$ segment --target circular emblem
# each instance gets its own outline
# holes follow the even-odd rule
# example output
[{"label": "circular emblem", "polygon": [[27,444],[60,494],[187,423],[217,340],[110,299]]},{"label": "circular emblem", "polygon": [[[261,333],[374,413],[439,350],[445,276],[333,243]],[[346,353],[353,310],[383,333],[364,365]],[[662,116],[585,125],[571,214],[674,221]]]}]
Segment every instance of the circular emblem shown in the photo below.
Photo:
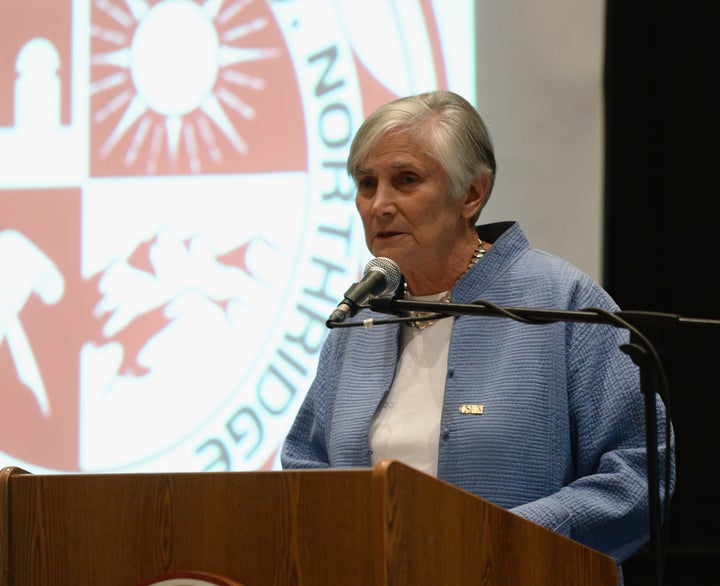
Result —
[{"label": "circular emblem", "polygon": [[202,572],[186,571],[160,575],[140,582],[135,586],[243,586],[242,584],[233,580],[218,575]]},{"label": "circular emblem", "polygon": [[[345,160],[355,130],[370,110],[397,96],[447,84],[430,2],[410,2],[401,19],[390,1],[374,1],[371,13],[352,2],[327,0],[274,2],[163,0],[131,3],[110,0],[92,3],[88,22],[75,22],[75,36],[91,35],[86,55],[70,54],[82,90],[72,94],[76,110],[86,115],[76,126],[87,129],[86,151],[71,155],[86,157],[86,175],[63,193],[43,193],[23,201],[34,220],[14,236],[39,268],[22,299],[0,324],[23,324],[24,339],[34,342],[32,354],[0,350],[0,371],[18,371],[16,421],[5,424],[1,444],[14,463],[33,471],[208,471],[276,468],[279,447],[311,382],[330,313],[369,260],[354,203],[354,187],[345,172]],[[387,28],[384,47],[377,46],[372,22]]]}]

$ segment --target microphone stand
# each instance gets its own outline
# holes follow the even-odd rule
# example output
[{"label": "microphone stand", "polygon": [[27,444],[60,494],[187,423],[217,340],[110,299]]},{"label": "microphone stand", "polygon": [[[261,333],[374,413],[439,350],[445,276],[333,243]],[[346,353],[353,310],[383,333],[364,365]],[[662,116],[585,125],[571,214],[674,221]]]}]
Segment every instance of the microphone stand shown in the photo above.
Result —
[{"label": "microphone stand", "polygon": [[[465,315],[503,317],[530,323],[544,324],[561,321],[607,324],[630,329],[630,342],[620,347],[640,369],[640,387],[644,396],[647,452],[647,469],[650,541],[654,581],[655,586],[663,586],[664,562],[664,543],[662,537],[662,520],[658,461],[659,457],[656,421],[656,406],[655,395],[659,394],[667,406],[668,430],[667,441],[670,442],[669,425],[670,412],[668,396],[663,397],[658,370],[663,369],[653,345],[640,330],[649,331],[654,335],[661,331],[671,331],[681,327],[720,327],[720,320],[687,318],[672,314],[642,311],[627,311],[609,312],[595,308],[576,311],[502,307],[480,300],[470,304],[417,301],[386,297],[370,299],[369,306],[373,311],[401,316],[411,311],[430,312],[436,314],[433,319],[454,315]],[[665,478],[668,487],[669,462]],[[328,327],[336,327],[332,322],[328,322]],[[665,503],[669,497],[666,490]],[[355,325],[364,325],[360,322]]]}]

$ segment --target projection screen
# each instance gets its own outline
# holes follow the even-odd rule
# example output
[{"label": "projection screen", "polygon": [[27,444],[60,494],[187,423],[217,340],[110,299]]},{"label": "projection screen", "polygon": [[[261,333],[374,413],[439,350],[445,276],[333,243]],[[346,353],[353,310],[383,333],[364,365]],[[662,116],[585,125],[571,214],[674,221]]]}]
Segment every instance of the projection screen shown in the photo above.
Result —
[{"label": "projection screen", "polygon": [[496,140],[500,172],[495,192],[482,220],[519,219],[536,246],[566,257],[597,278],[600,264],[600,8],[557,0],[539,6],[528,0],[500,3],[465,0],[1,0],[0,9],[0,466],[17,465],[35,473],[278,469],[278,449],[312,379],[328,316],[369,259],[355,211],[353,187],[343,167],[352,134],[369,111],[395,97],[434,88],[454,89],[478,105]]}]

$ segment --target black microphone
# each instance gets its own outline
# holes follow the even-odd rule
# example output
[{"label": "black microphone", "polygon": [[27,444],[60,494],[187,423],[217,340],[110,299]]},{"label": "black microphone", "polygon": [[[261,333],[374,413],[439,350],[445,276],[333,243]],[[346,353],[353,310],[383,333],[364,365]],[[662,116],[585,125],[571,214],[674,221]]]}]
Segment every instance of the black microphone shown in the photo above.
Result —
[{"label": "black microphone", "polygon": [[382,296],[395,291],[399,286],[402,276],[398,266],[393,260],[385,257],[377,257],[368,262],[365,268],[363,277],[360,281],[351,285],[344,295],[344,299],[337,307],[329,317],[328,322],[342,322],[349,316],[355,315],[363,306],[367,307],[370,300],[375,297]]}]

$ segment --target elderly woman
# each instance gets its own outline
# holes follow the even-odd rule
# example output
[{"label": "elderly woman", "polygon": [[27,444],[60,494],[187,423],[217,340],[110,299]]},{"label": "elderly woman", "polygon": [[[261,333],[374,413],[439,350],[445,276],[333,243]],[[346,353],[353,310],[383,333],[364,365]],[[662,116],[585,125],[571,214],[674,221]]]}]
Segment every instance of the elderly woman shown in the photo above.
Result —
[{"label": "elderly woman", "polygon": [[[629,338],[626,330],[609,325],[560,322],[539,325],[492,317],[462,316],[378,327],[333,329],[325,342],[314,381],[282,448],[283,468],[365,467],[387,458],[399,460],[613,557],[620,564],[649,540],[644,408],[637,367],[620,348]],[[481,299],[503,306],[571,310],[593,307],[615,312],[619,307],[597,283],[565,260],[531,248],[520,226],[515,221],[475,226],[493,187],[496,168],[492,143],[482,119],[468,101],[451,92],[437,91],[396,100],[378,109],[364,122],[353,141],[347,167],[357,186],[356,204],[363,223],[367,246],[374,256],[394,259],[404,278],[405,298],[466,303]],[[664,409],[658,404],[660,460],[665,460]],[[382,316],[365,309],[355,319]]]}]

